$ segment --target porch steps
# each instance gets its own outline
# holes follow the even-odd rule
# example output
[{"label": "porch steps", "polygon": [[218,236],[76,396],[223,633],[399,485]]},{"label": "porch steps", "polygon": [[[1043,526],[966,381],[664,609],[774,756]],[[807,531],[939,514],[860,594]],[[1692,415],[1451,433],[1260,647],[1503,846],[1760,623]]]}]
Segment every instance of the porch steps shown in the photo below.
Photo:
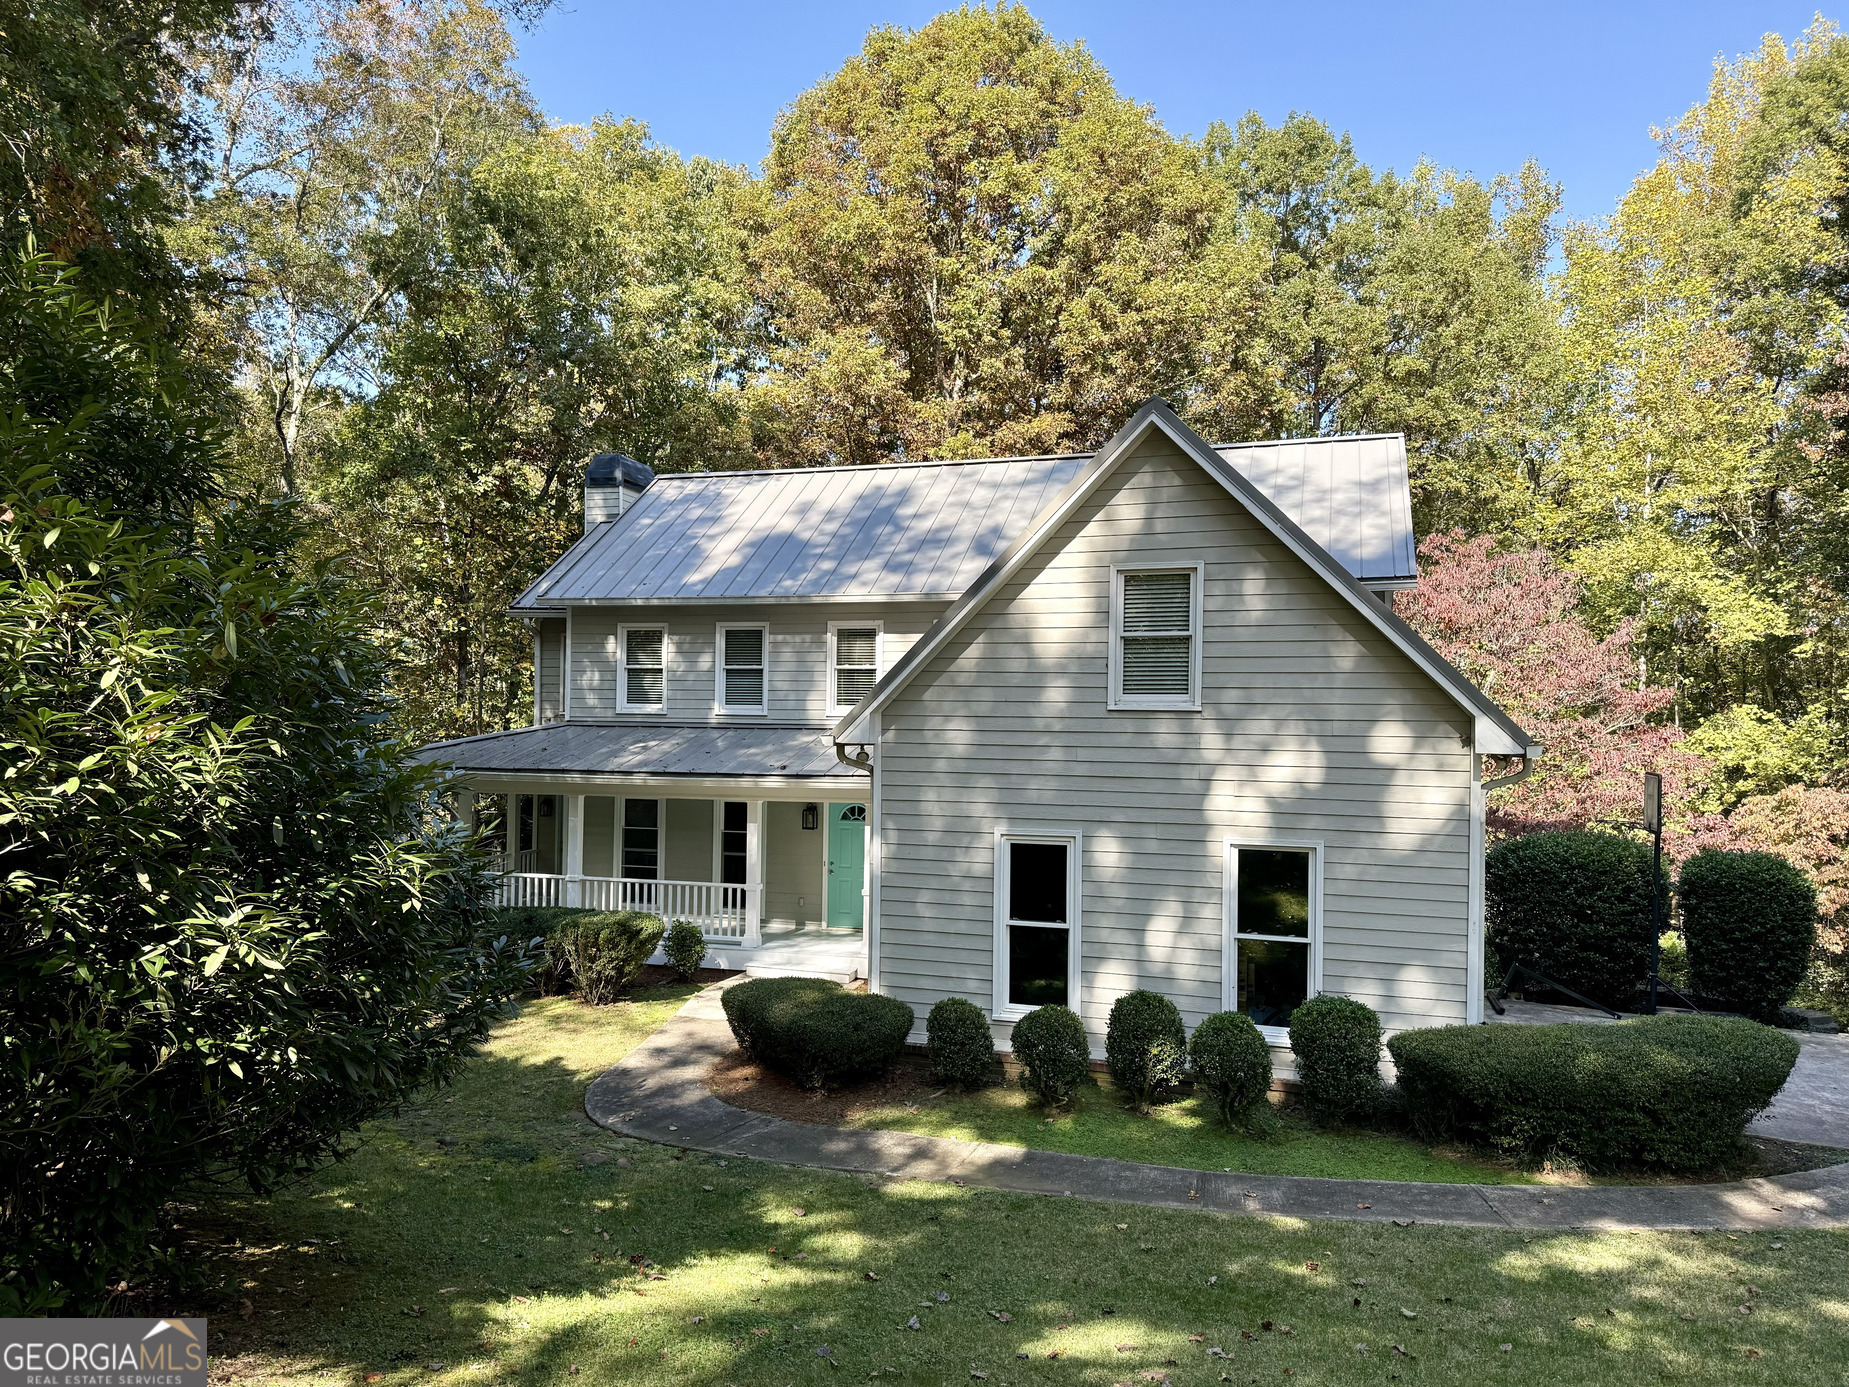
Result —
[{"label": "porch steps", "polygon": [[708,964],[742,969],[748,977],[820,977],[846,985],[865,974],[865,948],[862,939],[853,936],[796,934],[782,936],[767,933],[761,946],[755,949],[736,949],[723,946],[713,947]]}]

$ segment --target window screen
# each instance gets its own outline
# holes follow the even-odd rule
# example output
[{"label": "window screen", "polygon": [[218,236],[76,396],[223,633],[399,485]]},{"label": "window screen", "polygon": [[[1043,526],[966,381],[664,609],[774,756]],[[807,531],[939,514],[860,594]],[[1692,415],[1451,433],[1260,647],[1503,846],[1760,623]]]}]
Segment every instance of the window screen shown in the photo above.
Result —
[{"label": "window screen", "polygon": [[765,632],[761,627],[727,628],[723,633],[723,706],[730,708],[762,708],[765,704]]},{"label": "window screen", "polygon": [[1120,694],[1125,700],[1190,701],[1193,695],[1193,572],[1177,572],[1122,575]]},{"label": "window screen", "polygon": [[663,705],[665,693],[664,648],[664,633],[657,629],[630,629],[625,634],[624,664],[625,668],[625,702],[632,707],[658,707]]},{"label": "window screen", "polygon": [[859,703],[872,689],[877,681],[877,657],[879,634],[877,628],[836,628],[835,635],[834,702],[837,707],[850,707]]}]

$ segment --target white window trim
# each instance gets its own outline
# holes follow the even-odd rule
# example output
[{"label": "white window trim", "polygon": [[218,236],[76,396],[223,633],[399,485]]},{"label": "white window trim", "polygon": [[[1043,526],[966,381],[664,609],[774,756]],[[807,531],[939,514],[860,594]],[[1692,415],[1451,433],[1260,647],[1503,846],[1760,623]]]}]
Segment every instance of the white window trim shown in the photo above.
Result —
[{"label": "white window trim", "polygon": [[841,704],[836,702],[837,678],[837,632],[841,629],[861,630],[872,628],[875,632],[875,683],[886,671],[883,620],[866,621],[830,620],[827,627],[827,662],[825,672],[827,709],[829,716],[841,716],[851,711],[857,704]]},{"label": "white window trim", "polygon": [[[1223,841],[1224,856],[1223,901],[1222,1010],[1237,1010],[1237,876],[1238,852],[1243,849],[1308,851],[1311,858],[1309,876],[1309,969],[1306,997],[1316,997],[1322,990],[1323,963],[1322,922],[1324,845],[1322,840],[1281,837],[1226,837]],[[1287,1027],[1259,1025],[1258,1029],[1271,1044],[1288,1046],[1289,1038]],[[1278,939],[1293,943],[1305,942],[1300,936],[1253,936],[1257,939]]]},{"label": "white window trim", "polygon": [[[770,626],[766,623],[756,622],[733,622],[716,624],[714,649],[715,675],[714,714],[728,716],[767,716],[770,690],[771,668]],[[763,701],[758,705],[749,707],[729,706],[725,703],[725,672],[724,655],[725,633],[734,629],[755,629],[763,632]]]},{"label": "white window trim", "polygon": [[[1204,562],[1172,564],[1112,564],[1110,572],[1110,631],[1108,661],[1107,706],[1110,711],[1128,710],[1202,711],[1201,695],[1204,631],[1203,615]],[[1185,700],[1173,698],[1127,697],[1121,694],[1124,578],[1126,574],[1156,574],[1185,572],[1192,573],[1190,622],[1191,626],[1189,695]]]},{"label": "white window trim", "polygon": [[[617,707],[620,712],[630,714],[665,715],[667,711],[667,691],[669,656],[669,635],[666,623],[645,623],[619,624],[617,628]],[[661,704],[632,704],[628,700],[627,634],[636,630],[660,632],[662,637],[662,660],[663,694]]]},{"label": "white window trim", "polygon": [[[1009,1003],[1008,996],[1008,859],[1007,845],[1014,842],[1062,844],[1068,847],[1068,972],[1068,1008],[1080,1014],[1081,999],[1083,832],[1049,832],[1001,827],[993,831],[994,928],[992,974],[992,1019],[1015,1022],[1036,1008]],[[1020,922],[1037,927],[1059,928],[1052,922]]]}]

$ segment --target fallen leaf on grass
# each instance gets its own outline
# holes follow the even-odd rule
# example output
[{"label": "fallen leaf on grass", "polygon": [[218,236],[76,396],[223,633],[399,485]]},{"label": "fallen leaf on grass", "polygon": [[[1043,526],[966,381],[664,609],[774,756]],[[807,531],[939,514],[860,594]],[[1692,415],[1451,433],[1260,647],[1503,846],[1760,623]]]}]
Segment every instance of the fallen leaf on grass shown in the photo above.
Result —
[{"label": "fallen leaf on grass", "polygon": [[1746,1358],[1757,1358],[1761,1356],[1761,1351],[1755,1348],[1750,1347],[1744,1350]]},{"label": "fallen leaf on grass", "polygon": [[877,1282],[880,1278],[877,1274],[871,1271],[864,1272],[864,1279],[870,1282]]},{"label": "fallen leaf on grass", "polygon": [[568,1373],[571,1375],[578,1375],[580,1371],[579,1365],[573,1364],[568,1367]]},{"label": "fallen leaf on grass", "polygon": [[920,1331],[922,1327],[919,1318],[915,1314],[906,1323],[905,1328],[915,1331]]},{"label": "fallen leaf on grass", "polygon": [[791,1209],[794,1217],[806,1217],[806,1210],[799,1207]]},{"label": "fallen leaf on grass", "polygon": [[991,1310],[988,1313],[999,1322],[1006,1323],[1011,1322],[1013,1317],[1011,1313]]},{"label": "fallen leaf on grass", "polygon": [[442,1288],[438,1290],[437,1294],[444,1295],[452,1294],[457,1292],[460,1288],[454,1287]]},{"label": "fallen leaf on grass", "polygon": [[1206,1336],[1198,1334],[1192,1334],[1187,1336],[1189,1342],[1196,1342],[1194,1343],[1204,1342]]},{"label": "fallen leaf on grass", "polygon": [[702,1315],[692,1316],[689,1322],[691,1324],[699,1324],[705,1322],[706,1317]]},{"label": "fallen leaf on grass", "polygon": [[441,1371],[445,1368],[445,1364],[440,1361],[429,1361],[424,1364],[425,1369],[432,1372]]},{"label": "fallen leaf on grass", "polygon": [[712,1192],[715,1190],[715,1186],[709,1184],[701,1186],[705,1192]]},{"label": "fallen leaf on grass", "polygon": [[1115,1346],[1115,1351],[1119,1353],[1127,1353],[1137,1351],[1140,1346],[1129,1343],[1120,1343]]},{"label": "fallen leaf on grass", "polygon": [[1305,1268],[1312,1272],[1316,1272],[1320,1271],[1321,1267],[1318,1261],[1311,1260],[1305,1263]]},{"label": "fallen leaf on grass", "polygon": [[1128,1223],[1118,1223],[1115,1225],[1118,1230],[1123,1231],[1128,1229]]},{"label": "fallen leaf on grass", "polygon": [[1501,1352],[1511,1352],[1513,1347],[1511,1343],[1504,1343],[1499,1346]]},{"label": "fallen leaf on grass", "polygon": [[1409,1319],[1417,1318],[1417,1313],[1409,1309],[1402,1307],[1401,1312],[1402,1316]]}]

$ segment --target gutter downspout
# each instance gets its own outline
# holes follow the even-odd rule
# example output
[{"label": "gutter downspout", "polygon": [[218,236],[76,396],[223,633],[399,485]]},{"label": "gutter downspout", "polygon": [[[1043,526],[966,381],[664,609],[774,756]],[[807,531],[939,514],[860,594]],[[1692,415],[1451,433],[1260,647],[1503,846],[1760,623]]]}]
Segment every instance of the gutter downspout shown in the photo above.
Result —
[{"label": "gutter downspout", "polygon": [[1543,748],[1539,746],[1529,746],[1522,757],[1522,767],[1518,772],[1481,782],[1480,787],[1483,792],[1520,783],[1531,775],[1535,769]]},{"label": "gutter downspout", "polygon": [[871,776],[872,772],[871,754],[865,744],[857,744],[861,748],[858,754],[854,756],[848,755],[843,744],[835,742],[834,747],[838,762],[851,769],[864,772]]}]

